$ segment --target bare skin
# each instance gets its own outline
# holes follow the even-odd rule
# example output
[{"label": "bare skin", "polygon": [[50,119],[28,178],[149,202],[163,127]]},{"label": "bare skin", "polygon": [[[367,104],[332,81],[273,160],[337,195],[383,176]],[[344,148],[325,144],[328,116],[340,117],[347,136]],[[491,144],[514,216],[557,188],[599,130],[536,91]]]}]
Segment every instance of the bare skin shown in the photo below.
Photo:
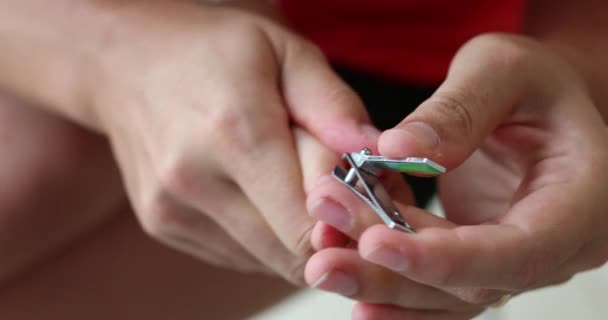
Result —
[{"label": "bare skin", "polygon": [[[207,218],[198,231],[207,235],[220,254],[206,254],[204,263],[166,248],[147,236],[135,222],[110,146],[105,138],[58,116],[54,116],[33,105],[4,94],[0,102],[0,137],[5,145],[0,163],[0,175],[6,186],[0,193],[0,228],[1,232],[0,253],[5,258],[0,269],[0,315],[14,319],[65,319],[67,315],[83,318],[114,319],[166,319],[168,315],[180,319],[220,318],[225,319],[240,319],[281,298],[296,289],[279,278],[217,269],[211,264],[230,264],[236,269],[246,269],[251,257],[213,221]],[[90,312],[109,298],[126,303],[107,303],[102,310]],[[237,253],[241,260],[235,261],[227,252]]]},{"label": "bare skin", "polygon": [[[111,139],[117,153],[122,154],[121,173],[113,161],[106,140],[57,117],[33,110],[32,103],[24,104],[5,101],[0,113],[4,131],[0,135],[7,143],[0,169],[3,181],[10,182],[0,195],[2,240],[0,247],[2,255],[12,257],[0,269],[2,284],[0,312],[16,319],[64,317],[79,313],[90,318],[90,310],[106,299],[129,300],[128,306],[115,303],[94,314],[100,318],[166,318],[166,314],[183,315],[183,319],[218,316],[213,306],[219,306],[221,319],[239,318],[289,291],[280,281],[257,277],[239,276],[226,271],[219,271],[164,249],[145,236],[130,215],[127,197],[140,209],[137,213],[148,234],[170,245],[210,263],[246,270],[272,270],[295,282],[302,281],[297,271],[308,257],[307,237],[313,221],[304,215],[296,215],[296,223],[281,221],[278,208],[268,208],[262,213],[252,210],[251,216],[268,222],[271,226],[248,235],[270,235],[263,243],[266,247],[247,247],[248,239],[236,238],[248,228],[229,231],[226,223],[219,229],[217,217],[198,216],[196,225],[203,228],[180,233],[208,236],[200,243],[221,243],[223,247],[188,247],[188,242],[167,230],[162,215],[150,218],[141,207],[142,199],[137,198],[137,187],[155,185],[136,181],[128,167],[136,162],[123,155],[138,144],[116,145],[123,142],[119,121],[108,120],[119,113],[92,112],[80,104],[80,95],[62,95],[74,82],[69,72],[54,72],[53,68],[64,68],[60,55],[51,50],[48,56],[58,59],[40,65],[35,58],[21,69],[12,67],[23,57],[19,52],[2,61],[4,70],[16,74],[12,79],[0,79],[0,87],[12,88],[14,93],[41,104],[35,108],[46,109],[104,134]],[[319,118],[331,121],[348,113],[347,105],[352,105],[353,123],[365,122],[359,103],[339,85],[334,86],[325,105],[341,106],[338,113]],[[336,159],[326,153],[313,169],[299,168],[301,176],[293,175],[304,190],[295,190],[294,195],[310,192],[318,172],[328,172],[324,165],[335,163]],[[459,310],[468,309],[457,318],[477,312],[478,308],[463,303],[448,292],[439,292],[438,297],[448,305],[459,304]],[[327,68],[311,49],[312,60],[323,76],[309,83],[336,83],[332,76],[327,77]],[[322,128],[311,126],[310,118],[295,112],[295,119],[310,132],[319,134]],[[242,291],[247,282],[258,288],[268,288],[277,295],[263,298],[257,289],[250,293]],[[107,106],[125,97],[123,92],[112,92],[116,95],[95,96]],[[238,292],[243,292],[252,306],[233,308]],[[315,137],[338,150],[336,135]],[[287,97],[309,99],[311,90],[304,94],[295,90]],[[131,184],[131,194],[124,193],[120,175]],[[362,260],[360,271],[368,272],[378,267],[365,265]],[[358,256],[349,256],[336,262],[360,261]],[[141,132],[129,132],[134,141],[142,138]],[[30,70],[49,66],[49,72],[37,73]],[[160,268],[160,274],[148,274],[152,265]],[[354,149],[353,138],[342,149]],[[39,311],[30,311],[31,301],[35,301]],[[397,315],[408,310],[382,310]],[[103,2],[104,5],[125,5],[121,2]],[[112,284],[121,284],[120,296]],[[187,192],[178,192],[181,199],[188,198]],[[238,279],[235,286],[223,279]],[[34,53],[41,48],[35,46],[27,48]],[[266,249],[280,246],[280,253]],[[211,280],[218,280],[218,286],[211,286]],[[428,292],[427,288],[419,288],[418,293]],[[154,114],[142,113],[158,121]],[[424,306],[404,304],[414,309]],[[374,297],[373,301],[384,301],[382,297]],[[252,188],[241,181],[243,189]],[[303,202],[296,211],[303,212]],[[69,30],[76,35],[82,30]],[[254,301],[251,296],[259,297],[261,301]],[[168,146],[176,146],[170,138]],[[58,302],[48,298],[57,296]],[[236,312],[232,316],[226,310]]]},{"label": "bare skin", "polygon": [[[324,180],[309,196],[309,204],[331,200],[342,205],[343,209],[323,212],[311,205],[311,210],[323,223],[318,225],[312,239],[317,248],[326,247],[324,237],[333,236],[330,225],[359,242],[357,249],[329,248],[321,250],[309,260],[306,279],[320,288],[349,296],[360,301],[353,310],[353,319],[468,319],[505,295],[565,282],[577,273],[604,265],[608,259],[606,211],[608,207],[604,192],[608,186],[607,168],[606,89],[608,70],[603,59],[608,43],[598,38],[608,27],[601,14],[607,7],[602,1],[574,2],[531,1],[526,30],[530,36],[481,35],[464,45],[453,60],[447,78],[434,95],[394,128],[386,131],[379,138],[379,152],[387,157],[428,156],[445,164],[450,172],[439,179],[439,194],[448,220],[439,219],[412,206],[401,206],[402,211],[420,231],[414,236],[389,229],[368,218],[374,215],[367,206],[352,194],[340,192],[342,188],[336,181]],[[452,300],[446,292],[454,293],[461,301]],[[338,219],[331,213],[347,214]]]},{"label": "bare skin", "polygon": [[73,318],[104,319],[167,319],[168,315],[175,319],[195,319],[206,318],[241,319],[294,291],[294,287],[277,277],[241,273],[214,267],[162,246],[145,234],[136,222],[119,179],[119,174],[105,139],[70,123],[4,96],[0,108],[0,136],[5,147],[1,161],[0,175],[6,186],[2,191],[0,255],[4,257],[1,270],[0,315],[12,319],[65,319],[68,315]]}]

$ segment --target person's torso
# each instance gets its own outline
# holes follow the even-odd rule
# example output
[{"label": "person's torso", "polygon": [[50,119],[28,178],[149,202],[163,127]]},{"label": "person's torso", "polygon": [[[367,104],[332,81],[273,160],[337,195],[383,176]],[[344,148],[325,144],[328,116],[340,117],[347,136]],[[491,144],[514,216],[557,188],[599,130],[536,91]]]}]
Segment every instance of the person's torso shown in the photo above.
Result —
[{"label": "person's torso", "polygon": [[281,6],[286,19],[295,30],[319,45],[334,63],[398,80],[420,85],[436,85],[444,78],[450,61],[457,49],[465,42],[476,35],[487,32],[520,32],[523,18],[523,0],[358,0],[281,0]]}]

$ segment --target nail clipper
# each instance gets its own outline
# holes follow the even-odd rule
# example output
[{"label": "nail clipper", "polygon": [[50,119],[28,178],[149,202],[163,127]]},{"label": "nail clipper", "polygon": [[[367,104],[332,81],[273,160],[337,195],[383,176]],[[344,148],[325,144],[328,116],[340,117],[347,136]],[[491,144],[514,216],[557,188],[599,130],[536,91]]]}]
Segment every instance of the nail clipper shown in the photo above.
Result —
[{"label": "nail clipper", "polygon": [[342,158],[347,161],[350,167],[348,170],[340,166],[336,166],[332,174],[335,178],[344,184],[373,209],[383,222],[390,228],[409,233],[415,233],[415,229],[405,220],[394,205],[390,196],[380,182],[379,177],[382,170],[387,170],[398,171],[404,173],[412,173],[430,175],[437,175],[447,172],[444,167],[427,158],[409,157],[402,159],[391,159],[376,155],[372,155],[371,151],[364,147],[360,153],[344,153]]}]

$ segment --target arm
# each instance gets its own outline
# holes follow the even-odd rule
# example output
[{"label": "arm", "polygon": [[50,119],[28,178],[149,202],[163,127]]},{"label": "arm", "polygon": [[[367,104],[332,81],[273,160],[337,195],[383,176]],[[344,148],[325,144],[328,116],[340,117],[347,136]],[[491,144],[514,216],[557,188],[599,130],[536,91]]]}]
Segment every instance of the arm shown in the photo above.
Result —
[{"label": "arm", "polygon": [[[205,260],[208,253],[225,250],[204,239],[208,234],[200,230],[210,219],[228,233],[247,253],[238,257],[243,263],[225,262],[228,267],[263,263],[292,282],[302,282],[302,267],[310,253],[309,236],[314,220],[308,216],[304,203],[305,186],[316,177],[300,165],[292,126],[301,126],[319,142],[339,150],[354,148],[348,145],[370,145],[375,134],[363,107],[355,95],[334,73],[316,48],[280,26],[260,16],[236,9],[188,1],[144,1],[92,0],[75,3],[65,0],[48,5],[27,0],[0,2],[0,71],[0,88],[46,110],[102,132],[109,141],[130,201],[145,231],[163,243]],[[337,160],[314,156],[307,164],[317,164],[323,173]],[[281,172],[266,174],[279,167]]]},{"label": "arm", "polygon": [[119,6],[118,2],[104,1],[71,1],[63,0],[51,2],[37,1],[14,1],[9,0],[0,2],[0,67],[4,71],[0,76],[0,89],[18,95],[23,99],[42,106],[48,110],[65,116],[89,127],[95,127],[96,125],[83,93],[85,87],[90,86],[99,75],[100,69],[100,54],[109,48],[118,28],[118,19],[113,19],[113,12],[117,11]]},{"label": "arm", "polygon": [[567,60],[578,69],[585,78],[590,89],[596,105],[602,114],[605,121],[608,121],[608,61],[605,57],[608,50],[608,42],[600,35],[605,35],[608,31],[608,21],[604,15],[608,10],[608,2],[599,0],[585,1],[566,1],[534,0],[529,2],[526,20],[526,33],[542,42]]},{"label": "arm", "polygon": [[[98,1],[76,1],[62,0],[50,2],[27,0],[23,1],[7,0],[0,2],[0,71],[0,90],[15,94],[27,101],[42,106],[48,111],[59,114],[90,128],[99,129],[99,123],[92,108],[91,93],[99,84],[101,79],[110,71],[103,58],[110,55],[115,48],[126,43],[136,43],[143,34],[132,29],[151,27],[175,19],[179,20],[184,12],[190,11],[194,16],[203,6],[189,1],[177,4],[173,1],[122,1],[118,0]],[[227,4],[237,8],[262,14],[274,18],[278,17],[274,5],[269,1],[231,1]],[[180,6],[198,8],[181,10]],[[165,17],[165,21],[159,21],[159,16]],[[202,4],[211,1],[198,1]]]}]

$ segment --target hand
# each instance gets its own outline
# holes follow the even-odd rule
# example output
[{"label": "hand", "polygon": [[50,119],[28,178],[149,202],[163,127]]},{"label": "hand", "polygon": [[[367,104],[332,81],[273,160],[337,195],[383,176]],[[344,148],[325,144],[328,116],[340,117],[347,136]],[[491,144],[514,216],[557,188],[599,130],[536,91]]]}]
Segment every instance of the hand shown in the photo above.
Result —
[{"label": "hand", "polygon": [[[124,9],[120,21],[129,21],[112,40],[112,44],[103,57],[104,74],[96,91],[94,111],[99,119],[101,129],[108,135],[121,169],[129,197],[144,228],[150,235],[169,245],[203,259],[211,255],[233,257],[224,262],[227,267],[247,269],[260,263],[295,283],[302,282],[303,264],[311,253],[309,235],[314,223],[305,210],[305,185],[316,179],[315,170],[328,171],[336,160],[334,155],[302,154],[299,160],[291,123],[295,123],[314,136],[315,143],[346,148],[362,147],[375,133],[359,100],[334,74],[316,48],[278,26],[259,17],[235,10],[176,2],[160,2],[131,10]],[[209,227],[210,221],[220,226],[248,255],[243,254],[227,241],[210,241],[216,231]]]},{"label": "hand", "polygon": [[[433,96],[395,128],[384,132],[379,139],[379,152],[387,157],[426,156],[446,165],[451,172],[440,178],[440,194],[448,220],[436,218],[420,209],[401,205],[400,209],[418,230],[413,236],[377,224],[363,231],[365,226],[343,231],[358,242],[359,257],[343,249],[325,249],[312,257],[307,267],[307,281],[314,282],[319,276],[340,270],[341,284],[350,283],[350,296],[363,301],[354,310],[355,319],[392,319],[412,317],[418,319],[466,319],[506,294],[516,294],[525,290],[563,282],[578,272],[603,265],[608,257],[608,201],[604,194],[608,184],[608,163],[607,130],[583,83],[575,71],[558,57],[534,41],[522,37],[499,35],[483,35],[467,43],[454,58],[446,81]],[[328,197],[335,194],[334,200],[350,210],[355,225],[372,212],[359,200],[336,193],[337,187],[328,186],[324,192],[314,190],[310,197]],[[461,300],[460,305],[445,304],[446,296],[434,297],[437,302],[430,306],[421,296],[427,297],[430,286]],[[399,281],[395,280],[395,273],[403,276]]]}]

